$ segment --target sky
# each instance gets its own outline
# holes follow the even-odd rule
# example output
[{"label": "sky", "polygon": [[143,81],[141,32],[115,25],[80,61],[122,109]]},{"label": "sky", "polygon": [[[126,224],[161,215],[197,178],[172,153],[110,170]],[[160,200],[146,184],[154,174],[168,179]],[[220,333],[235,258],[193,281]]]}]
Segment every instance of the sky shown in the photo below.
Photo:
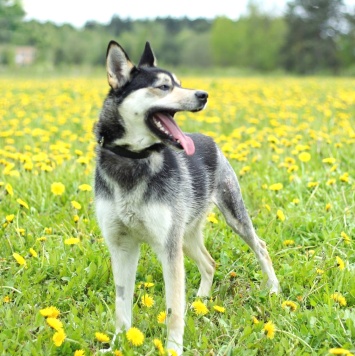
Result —
[{"label": "sky", "polygon": [[[182,17],[186,16],[191,19],[200,17],[209,18],[214,18],[217,16],[226,16],[232,19],[237,19],[246,11],[247,5],[249,0],[212,0],[208,1],[194,0],[119,0],[62,0],[58,1],[28,0],[22,0],[27,20],[34,19],[42,22],[51,21],[59,24],[70,23],[76,27],[82,27],[89,20],[94,20],[100,23],[108,23],[115,13],[122,18],[140,19],[145,18],[168,17]],[[265,10],[280,14],[285,8],[286,0],[265,0],[259,2]]]}]

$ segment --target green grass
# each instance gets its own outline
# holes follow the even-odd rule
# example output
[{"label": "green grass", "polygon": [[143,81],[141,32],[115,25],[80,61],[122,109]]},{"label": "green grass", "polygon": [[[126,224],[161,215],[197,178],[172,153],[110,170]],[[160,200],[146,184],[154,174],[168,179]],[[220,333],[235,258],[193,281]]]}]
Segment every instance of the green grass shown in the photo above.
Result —
[{"label": "green grass", "polygon": [[[188,131],[203,131],[213,136],[229,158],[239,178],[245,202],[260,237],[266,241],[283,291],[280,295],[271,295],[263,288],[264,278],[253,254],[225,223],[216,209],[217,224],[206,221],[205,234],[207,247],[217,264],[211,298],[203,300],[210,312],[198,316],[192,308],[200,278],[196,267],[190,260],[185,260],[187,303],[184,344],[187,355],[327,355],[331,348],[341,347],[355,354],[355,157],[355,98],[354,94],[355,80],[326,78],[251,78],[247,79],[183,78],[184,85],[208,90],[212,101],[203,113],[177,115],[181,126]],[[0,355],[73,355],[76,350],[84,350],[86,355],[96,354],[104,345],[94,338],[97,331],[112,337],[114,332],[114,291],[109,254],[95,220],[92,192],[78,190],[82,183],[93,185],[94,153],[95,142],[91,131],[107,89],[104,79],[69,79],[27,80],[3,80],[0,84],[0,210]],[[114,347],[125,355],[158,355],[152,339],[166,341],[166,326],[157,322],[157,315],[165,309],[164,288],[161,266],[150,248],[143,244],[138,268],[133,310],[133,324],[145,334],[143,346],[131,346],[124,334],[118,338]],[[39,310],[50,306],[58,307],[66,338],[58,348],[51,339],[55,333]],[[63,195],[55,196],[51,191],[52,182],[61,182],[66,186]],[[265,336],[264,325],[271,320],[277,328],[273,339]],[[142,305],[141,298],[146,292],[154,298],[154,304],[150,309]],[[284,301],[292,301],[298,306],[295,311],[281,307]],[[330,296],[338,292],[346,299],[346,305],[342,305]],[[79,244],[67,245],[63,242],[70,237],[80,238]],[[13,256],[15,252],[25,258],[26,266],[20,265]],[[302,151],[310,153],[311,159],[304,163],[299,156]],[[270,190],[270,185],[282,182],[283,188],[278,191]],[[341,271],[335,257],[340,257],[346,266]],[[225,307],[225,313],[219,313],[212,308],[216,305]],[[151,282],[155,285],[149,288],[137,286],[142,282]],[[276,217],[278,209],[285,214],[284,222]],[[71,201],[80,202],[81,210],[72,208]],[[336,159],[333,165],[322,161],[329,157]],[[18,197],[28,204],[28,209],[17,202]],[[13,195],[8,194],[7,183],[13,188]],[[308,187],[308,182],[317,182],[316,187]],[[31,256],[30,248],[37,252],[37,257]],[[343,240],[342,231],[349,237],[349,241]]]}]

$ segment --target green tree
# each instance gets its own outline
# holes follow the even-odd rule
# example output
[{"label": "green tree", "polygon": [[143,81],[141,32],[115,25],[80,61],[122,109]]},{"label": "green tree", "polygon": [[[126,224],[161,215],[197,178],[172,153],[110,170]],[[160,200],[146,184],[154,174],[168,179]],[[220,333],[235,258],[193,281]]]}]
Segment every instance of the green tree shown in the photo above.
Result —
[{"label": "green tree", "polygon": [[21,4],[20,0],[0,0],[0,43],[7,43],[11,42],[12,36],[17,29],[21,22],[25,14]]},{"label": "green tree", "polygon": [[340,62],[337,47],[337,39],[340,33],[340,27],[343,17],[342,9],[343,5],[342,0],[292,0],[288,5],[285,19],[287,26],[287,31],[285,39],[285,44],[282,49],[283,62],[283,66],[288,70],[303,74],[310,73],[322,70],[330,70],[336,73],[339,68]]}]

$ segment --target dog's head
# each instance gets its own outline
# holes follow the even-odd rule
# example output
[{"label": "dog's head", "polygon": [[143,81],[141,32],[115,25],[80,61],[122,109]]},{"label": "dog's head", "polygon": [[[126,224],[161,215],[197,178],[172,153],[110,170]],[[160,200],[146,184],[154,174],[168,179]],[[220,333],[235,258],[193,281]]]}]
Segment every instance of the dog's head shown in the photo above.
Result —
[{"label": "dog's head", "polygon": [[203,109],[207,102],[208,94],[204,91],[182,88],[181,84],[174,74],[156,67],[156,60],[148,41],[137,67],[133,64],[124,50],[117,42],[111,41],[108,46],[107,53],[107,75],[109,84],[112,88],[111,93],[117,106],[118,114],[123,126],[124,134],[113,142],[117,145],[124,145],[134,151],[139,151],[159,142],[172,146],[178,149],[184,149],[187,155],[192,155],[195,150],[194,144],[191,138],[183,133],[174,120],[174,115],[180,111],[188,111],[195,112]]}]

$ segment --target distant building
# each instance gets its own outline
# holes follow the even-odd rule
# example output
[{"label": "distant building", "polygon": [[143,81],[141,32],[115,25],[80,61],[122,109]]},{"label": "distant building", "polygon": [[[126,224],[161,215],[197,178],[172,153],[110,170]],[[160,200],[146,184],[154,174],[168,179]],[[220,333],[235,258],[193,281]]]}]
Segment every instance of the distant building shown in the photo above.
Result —
[{"label": "distant building", "polygon": [[15,49],[15,64],[21,66],[32,65],[35,59],[36,51],[35,47],[31,46],[16,46]]}]

